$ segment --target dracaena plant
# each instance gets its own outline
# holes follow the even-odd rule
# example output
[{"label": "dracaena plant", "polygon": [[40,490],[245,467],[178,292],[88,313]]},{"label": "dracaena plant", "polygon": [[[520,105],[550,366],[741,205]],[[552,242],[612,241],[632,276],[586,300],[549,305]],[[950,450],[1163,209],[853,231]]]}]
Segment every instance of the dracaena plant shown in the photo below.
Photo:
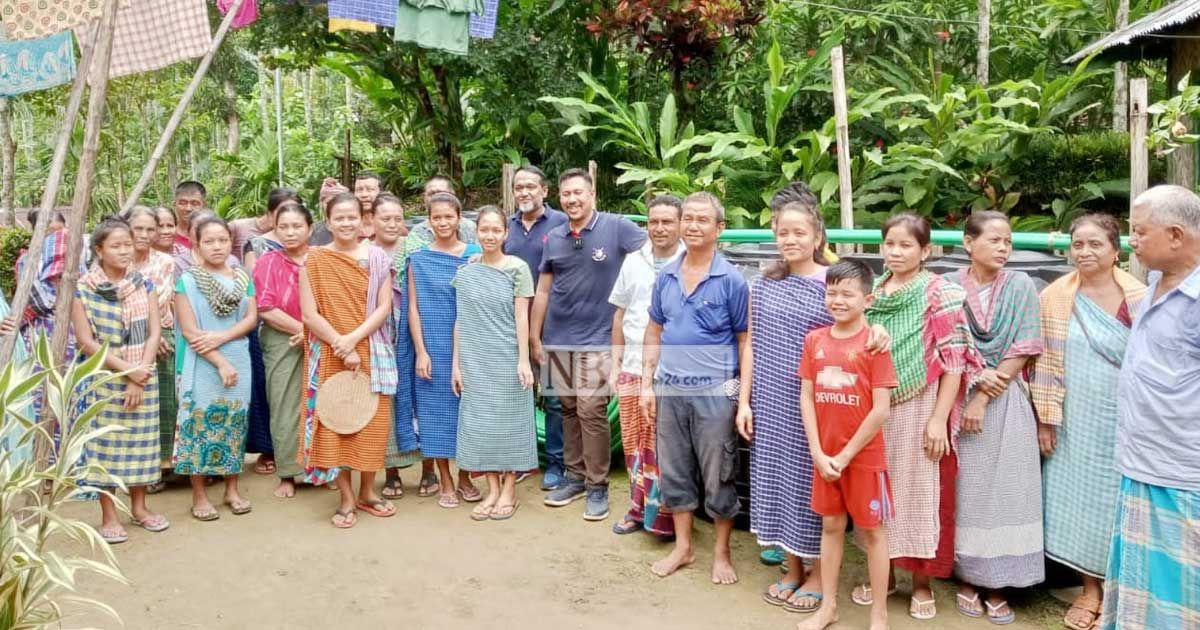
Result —
[{"label": "dracaena plant", "polygon": [[[49,369],[34,368],[30,362],[8,364],[0,374],[0,435],[8,441],[8,448],[0,449],[0,628],[12,630],[35,630],[62,622],[64,604],[96,608],[119,620],[113,608],[102,602],[76,595],[78,575],[91,572],[124,583],[125,579],[110,548],[91,525],[66,513],[64,507],[95,490],[82,485],[87,476],[104,473],[99,467],[83,463],[81,458],[90,441],[121,428],[113,425],[96,428],[94,421],[109,399],[100,399],[87,406],[80,405],[92,388],[121,376],[102,369],[106,347],[85,361],[56,370],[45,338],[36,343],[36,363]],[[47,424],[29,416],[31,394],[37,387],[44,387],[43,413],[67,419],[56,441],[52,437]],[[55,444],[53,463],[38,462],[31,454],[38,439]],[[111,494],[121,510],[126,509],[116,493]]]}]

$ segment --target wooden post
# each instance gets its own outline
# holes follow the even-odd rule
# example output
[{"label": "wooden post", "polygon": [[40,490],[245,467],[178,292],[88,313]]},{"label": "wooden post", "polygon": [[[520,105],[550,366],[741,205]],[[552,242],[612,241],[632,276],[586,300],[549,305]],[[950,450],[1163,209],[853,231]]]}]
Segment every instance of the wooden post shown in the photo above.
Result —
[{"label": "wooden post", "polygon": [[58,365],[63,360],[70,330],[70,311],[75,292],[84,245],[83,240],[96,172],[96,161],[104,121],[117,10],[114,2],[106,5],[100,36],[96,46],[96,64],[92,75],[83,146],[77,169],[71,212],[67,217],[67,244],[64,271],[57,290],[51,351],[51,356]]},{"label": "wooden post", "polygon": [[598,193],[598,164],[593,160],[589,160],[588,163],[587,168],[589,175],[592,179],[593,183],[594,193]]},{"label": "wooden post", "polygon": [[208,51],[202,59],[190,83],[182,96],[173,113],[140,177],[122,207],[122,211],[127,211],[137,204],[152,178],[157,167],[182,121],[183,117],[201,82],[206,74],[230,27],[245,0],[234,0],[221,22]]},{"label": "wooden post", "polygon": [[[831,53],[833,93],[835,115],[840,214],[840,228],[849,229],[854,228],[853,211],[852,186],[848,131],[848,117],[843,50],[841,46],[835,46]],[[853,252],[853,245],[838,244],[839,255]]]},{"label": "wooden post", "polygon": [[[1147,106],[1147,79],[1140,78],[1129,81],[1130,109],[1129,115],[1130,129],[1130,162],[1131,166],[1129,203],[1131,213],[1135,201],[1148,187],[1148,153],[1146,141],[1148,121]],[[1135,255],[1130,256],[1130,272],[1145,282],[1146,272]]]},{"label": "wooden post", "polygon": [[[1126,62],[1117,62],[1114,66],[1113,124],[1112,129],[1119,133],[1127,132],[1129,123],[1128,116],[1129,110],[1128,71]],[[1129,0],[1119,0],[1115,20],[1115,29],[1119,30],[1127,26],[1129,15]]]},{"label": "wooden post", "polygon": [[990,43],[990,14],[991,0],[978,0],[978,33],[976,74],[978,83],[985,87],[989,85]]},{"label": "wooden post", "polygon": [[504,163],[502,169],[502,208],[507,216],[511,216],[515,210],[515,198],[513,188],[516,169],[515,165],[511,163]]},{"label": "wooden post", "polygon": [[[1174,95],[1178,93],[1177,85],[1190,73],[1193,85],[1200,79],[1194,72],[1200,65],[1200,27],[1194,26],[1180,34],[1189,36],[1171,39],[1171,52],[1168,65],[1169,94]],[[1195,188],[1196,174],[1196,147],[1191,144],[1184,144],[1177,147],[1168,157],[1167,182],[1183,186],[1191,190]],[[1195,120],[1189,116],[1182,119],[1190,133],[1194,133]]]},{"label": "wooden post", "polygon": [[[102,21],[98,20],[93,23],[91,37],[81,43],[81,55],[77,68],[77,72],[57,139],[51,166],[41,201],[38,222],[33,228],[30,246],[26,255],[27,263],[21,273],[12,304],[12,314],[19,319],[26,309],[33,286],[40,271],[40,261],[53,211],[57,204],[57,199],[73,135],[92,64],[96,42],[101,34]],[[9,363],[16,341],[16,334],[0,337],[0,366]]]},{"label": "wooden post", "polygon": [[15,158],[16,148],[12,133],[12,99],[7,97],[0,97],[0,170],[2,174],[0,178],[0,226],[12,226],[15,222]]}]

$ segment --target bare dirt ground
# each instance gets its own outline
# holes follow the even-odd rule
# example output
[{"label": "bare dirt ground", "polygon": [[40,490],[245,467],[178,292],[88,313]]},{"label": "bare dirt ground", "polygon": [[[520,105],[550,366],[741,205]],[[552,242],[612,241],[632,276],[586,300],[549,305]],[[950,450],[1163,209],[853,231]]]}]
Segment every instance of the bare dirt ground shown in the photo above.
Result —
[{"label": "bare dirt ground", "polygon": [[[759,593],[780,575],[776,568],[759,565],[756,541],[746,532],[735,532],[733,552],[742,581],[724,588],[709,583],[712,528],[699,520],[697,564],[667,579],[654,578],[647,567],[668,549],[647,535],[616,536],[609,531],[628,493],[623,473],[613,474],[613,517],[599,524],[582,521],[582,501],[560,510],[543,507],[535,476],[518,487],[521,507],[510,522],[472,522],[467,508],[439,509],[435,500],[416,497],[417,469],[404,473],[406,494],[393,518],[379,520],[359,511],[359,525],[348,531],[336,530],[327,522],[336,504],[335,492],[302,487],[296,498],[284,501],[271,496],[274,479],[249,473],[243,476],[244,492],[256,504],[252,514],[236,517],[223,508],[220,520],[204,524],[189,518],[190,492],[182,485],[150,498],[152,509],[164,512],[173,523],[169,531],[155,535],[129,526],[130,541],[113,548],[131,584],[127,586],[90,576],[83,579],[80,595],[97,598],[114,606],[129,629],[325,629],[396,628],[415,629],[686,629],[690,630],[791,629],[803,617],[763,603]],[[951,586],[943,584],[938,592],[939,617],[931,622],[916,622],[907,616],[907,582],[901,580],[901,592],[890,601],[892,629],[981,629],[991,627],[986,621],[965,619],[954,610]],[[840,621],[834,628],[866,628],[866,611],[849,602],[849,587],[866,577],[859,553],[851,551],[841,582]],[[1018,616],[1014,630],[1051,627],[1063,610],[1037,596],[1013,600]],[[119,628],[120,624],[101,614],[89,612],[70,617],[65,627]],[[71,511],[95,523],[100,515],[96,504],[80,504]],[[220,499],[220,485],[209,488],[213,501]]]}]

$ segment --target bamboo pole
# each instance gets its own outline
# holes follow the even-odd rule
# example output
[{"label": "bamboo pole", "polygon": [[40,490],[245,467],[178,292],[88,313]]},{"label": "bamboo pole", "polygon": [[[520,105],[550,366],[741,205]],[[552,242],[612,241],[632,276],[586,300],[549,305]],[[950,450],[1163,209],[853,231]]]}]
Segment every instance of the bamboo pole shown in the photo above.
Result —
[{"label": "bamboo pole", "polygon": [[[836,142],[839,190],[840,216],[840,226],[844,229],[853,229],[853,209],[852,186],[848,130],[848,117],[843,50],[841,46],[835,46],[831,53],[834,108],[835,112]],[[854,249],[850,246],[839,245],[839,254],[851,253]]]},{"label": "bamboo pole", "polygon": [[505,162],[502,168],[502,208],[507,216],[511,216],[515,210],[515,198],[513,189],[516,167],[514,164]]},{"label": "bamboo pole", "polygon": [[285,141],[283,129],[281,71],[279,68],[275,68],[274,75],[275,116],[276,122],[277,157],[278,165],[278,186],[284,186],[285,173],[284,154],[284,141]]},{"label": "bamboo pole", "polygon": [[246,0],[234,0],[221,22],[208,51],[202,59],[190,83],[182,96],[173,113],[138,181],[126,200],[121,210],[126,211],[138,204],[141,196],[150,182],[157,167],[182,121],[188,107],[231,26],[233,20]]},{"label": "bamboo pole", "polygon": [[[40,271],[40,262],[44,245],[61,184],[73,134],[81,107],[95,51],[94,43],[99,39],[101,32],[101,20],[96,20],[92,27],[92,36],[80,42],[81,54],[77,68],[77,72],[56,142],[52,163],[41,201],[37,224],[33,228],[30,245],[26,255],[26,264],[20,275],[12,305],[12,315],[19,320],[27,307],[34,283]],[[10,361],[16,340],[16,335],[0,336],[0,365],[5,365]]]},{"label": "bamboo pole", "polygon": [[978,30],[976,75],[978,83],[985,87],[989,85],[990,45],[990,18],[991,0],[978,0]]},{"label": "bamboo pole", "polygon": [[0,226],[12,226],[15,222],[15,161],[16,147],[12,132],[12,99],[8,97],[0,97],[0,170],[3,174],[0,178]]},{"label": "bamboo pole", "polygon": [[[1131,167],[1130,180],[1130,211],[1132,212],[1134,202],[1148,187],[1148,153],[1146,140],[1148,123],[1147,104],[1147,78],[1138,78],[1130,81],[1129,85],[1130,107],[1129,117],[1130,127],[1130,163]],[[1130,262],[1130,272],[1144,282],[1146,278],[1146,271],[1135,255],[1131,253]]]},{"label": "bamboo pole", "polygon": [[[1113,130],[1120,133],[1127,132],[1129,123],[1128,117],[1129,109],[1129,89],[1127,63],[1118,61],[1114,66],[1113,124]],[[1127,26],[1129,15],[1129,0],[1119,0],[1118,6],[1115,18],[1115,28],[1119,30]]]},{"label": "bamboo pole", "polygon": [[57,290],[54,315],[54,325],[51,346],[51,355],[56,365],[60,365],[64,357],[70,330],[70,311],[75,292],[83,250],[83,238],[95,180],[97,156],[104,122],[117,9],[114,2],[106,5],[100,36],[96,49],[96,57],[85,125],[84,142],[77,169],[71,211],[67,218],[67,244],[64,271]]}]

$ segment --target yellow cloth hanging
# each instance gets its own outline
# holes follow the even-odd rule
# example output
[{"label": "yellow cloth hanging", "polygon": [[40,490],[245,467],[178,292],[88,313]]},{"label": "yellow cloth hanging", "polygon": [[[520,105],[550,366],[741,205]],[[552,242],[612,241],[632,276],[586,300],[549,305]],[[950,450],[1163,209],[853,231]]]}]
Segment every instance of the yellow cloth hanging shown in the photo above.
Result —
[{"label": "yellow cloth hanging", "polygon": [[372,33],[377,32],[377,26],[373,23],[356,20],[339,18],[329,18],[328,27],[329,32],[347,31],[351,31]]}]

